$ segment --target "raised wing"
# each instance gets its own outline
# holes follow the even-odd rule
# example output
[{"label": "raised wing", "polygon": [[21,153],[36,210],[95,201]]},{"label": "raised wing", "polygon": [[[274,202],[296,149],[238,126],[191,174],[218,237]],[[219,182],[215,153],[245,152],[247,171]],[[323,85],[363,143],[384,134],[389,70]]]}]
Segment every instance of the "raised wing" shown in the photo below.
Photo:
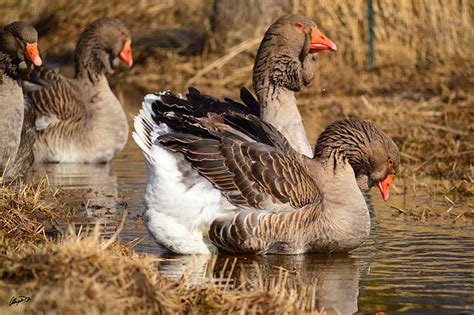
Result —
[{"label": "raised wing", "polygon": [[[293,240],[303,240],[306,227],[314,222],[321,212],[322,195],[314,179],[308,169],[309,159],[294,151],[280,132],[254,115],[231,111],[217,112],[210,110],[195,116],[194,108],[201,108],[195,102],[206,102],[214,104],[216,108],[227,108],[226,104],[229,100],[220,101],[191,90],[191,101],[180,98],[170,93],[161,94],[151,105],[151,115],[145,119],[152,119],[158,124],[166,123],[174,132],[163,134],[153,139],[174,152],[180,152],[199,173],[210,181],[229,201],[240,209],[233,215],[221,217],[213,222],[208,232],[210,240],[221,249],[232,252],[245,252],[260,253],[276,251],[293,253],[303,250],[299,243]],[[210,105],[205,108],[213,109]]]},{"label": "raised wing", "polygon": [[198,90],[192,87],[190,87],[185,99],[177,96],[169,92],[162,93],[160,96],[161,101],[153,105],[155,110],[162,113],[167,112],[173,112],[188,115],[195,117],[205,117],[210,113],[220,114],[231,113],[251,114],[260,117],[260,104],[246,88],[241,88],[240,95],[243,103],[227,98],[220,100],[208,95],[203,94]]},{"label": "raised wing", "polygon": [[[281,134],[275,128],[252,115],[245,115],[234,112],[220,115],[212,113],[200,119],[190,115],[184,109],[193,107],[192,103],[168,93],[160,98],[152,107],[155,115],[154,119],[159,123],[164,122],[176,132],[159,137],[158,141],[172,151],[182,153],[195,169],[217,187],[227,198],[230,202],[241,207],[253,208],[269,210],[282,209],[282,205],[288,205],[288,210],[297,209],[305,205],[315,202],[321,196],[318,187],[307,171],[304,157],[294,151]],[[192,100],[200,99],[207,100],[207,96],[200,94],[193,94]],[[212,103],[220,105],[227,101],[222,102],[211,98]]]},{"label": "raised wing", "polygon": [[195,118],[203,118],[202,121],[212,122],[205,117],[213,117],[212,121],[221,123],[221,132],[230,131],[233,137],[237,137],[237,133],[241,133],[245,140],[259,142],[273,146],[288,154],[297,154],[281,133],[277,131],[274,127],[268,124],[262,124],[258,118],[260,114],[260,104],[246,88],[241,89],[241,95],[242,103],[237,102],[228,98],[221,100],[202,94],[196,89],[190,88],[186,100],[169,92],[162,93],[156,101],[151,104],[154,119],[157,124],[165,123],[173,130],[177,132],[201,135],[205,137],[210,135],[209,130],[211,129],[203,128]]}]

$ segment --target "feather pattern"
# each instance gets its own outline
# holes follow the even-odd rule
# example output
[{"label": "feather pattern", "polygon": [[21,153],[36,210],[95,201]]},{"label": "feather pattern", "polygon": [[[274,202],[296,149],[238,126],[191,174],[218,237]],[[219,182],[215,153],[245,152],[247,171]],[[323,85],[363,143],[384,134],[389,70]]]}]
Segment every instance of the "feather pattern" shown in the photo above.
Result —
[{"label": "feather pattern", "polygon": [[314,22],[307,17],[295,14],[291,14],[280,17],[267,30],[259,47],[253,70],[253,88],[261,105],[261,113],[259,117],[275,126],[285,137],[294,149],[309,157],[313,156],[312,149],[308,141],[301,116],[297,108],[294,93],[300,91],[311,83],[316,72],[316,54],[309,54],[308,34],[304,34],[294,28],[295,23],[303,24],[308,30],[315,26]]}]

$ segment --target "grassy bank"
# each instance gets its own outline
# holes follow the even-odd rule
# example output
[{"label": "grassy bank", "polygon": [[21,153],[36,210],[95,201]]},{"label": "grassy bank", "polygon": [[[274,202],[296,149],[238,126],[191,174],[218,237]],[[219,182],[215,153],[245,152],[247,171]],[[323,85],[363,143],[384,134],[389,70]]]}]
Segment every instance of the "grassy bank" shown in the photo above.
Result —
[{"label": "grassy bank", "polygon": [[[325,126],[339,118],[356,117],[373,121],[396,141],[402,153],[402,165],[394,187],[398,193],[437,195],[437,199],[447,198],[445,210],[435,212],[422,205],[419,209],[399,209],[400,215],[424,219],[438,215],[460,224],[472,224],[474,162],[474,59],[473,4],[466,0],[431,1],[427,0],[375,1],[376,64],[368,66],[367,61],[367,1],[337,0],[326,1],[294,0],[290,10],[313,17],[321,28],[339,47],[337,54],[320,53],[318,73],[312,86],[296,96],[312,143]],[[281,280],[270,283],[252,281],[244,275],[238,287],[221,285],[226,280],[194,286],[185,276],[178,282],[169,280],[157,271],[161,262],[154,257],[138,254],[126,244],[120,244],[113,239],[102,239],[97,231],[78,231],[66,226],[74,211],[61,203],[60,193],[44,182],[37,186],[20,185],[0,188],[0,314],[21,313],[119,314],[124,313],[228,313],[232,312],[289,313],[316,312],[314,301],[315,287],[286,281],[287,270],[282,270]],[[46,60],[60,57],[68,62],[81,30],[93,20],[104,15],[116,16],[126,22],[134,36],[134,67],[128,71],[118,71],[111,79],[116,88],[126,85],[139,93],[169,89],[183,92],[190,83],[210,95],[237,97],[239,86],[251,87],[251,72],[260,37],[242,37],[242,43],[219,46],[211,30],[209,1],[199,0],[130,1],[115,0],[111,2],[54,0],[20,1],[0,0],[2,11],[0,25],[19,19],[33,22],[40,32],[40,47]],[[33,300],[8,307],[11,296],[31,296]]]}]

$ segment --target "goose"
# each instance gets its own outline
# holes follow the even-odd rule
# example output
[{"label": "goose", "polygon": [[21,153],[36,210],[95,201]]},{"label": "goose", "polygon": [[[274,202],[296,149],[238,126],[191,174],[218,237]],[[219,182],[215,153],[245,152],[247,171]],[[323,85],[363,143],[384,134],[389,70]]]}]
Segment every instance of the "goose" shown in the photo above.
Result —
[{"label": "goose", "polygon": [[[190,88],[188,98],[194,98],[193,116],[202,118],[209,112],[220,114],[231,112],[255,115],[272,124],[286,136],[292,148],[309,157],[313,154],[307,139],[301,117],[297,108],[294,93],[309,85],[314,77],[317,52],[325,50],[337,50],[336,45],[318,30],[315,23],[304,15],[284,15],[276,20],[266,32],[258,50],[253,72],[253,84],[258,100],[245,88],[241,89],[241,97],[243,104],[229,100],[222,102],[199,93],[196,89]],[[158,158],[147,159],[148,181],[145,199],[147,206],[145,212],[145,221],[148,228],[160,244],[177,253],[207,253],[209,248],[203,243],[201,235],[196,232],[201,221],[205,220],[208,211],[202,210],[203,205],[199,197],[202,180],[200,176],[190,171],[189,167],[180,155],[174,155],[162,161]],[[147,156],[153,155],[151,148],[158,150],[158,156],[163,149],[158,142],[151,147],[149,138],[143,135],[151,132],[161,134],[170,131],[166,124],[156,123],[151,119],[150,106],[160,97],[166,97],[166,93],[160,96],[152,94],[146,96],[143,103],[143,109],[135,119],[133,138]],[[188,243],[185,235],[194,235],[189,238],[197,241]],[[186,199],[173,198],[181,194],[186,195]],[[183,110],[186,110],[186,101],[182,101]],[[186,210],[181,211],[184,205]],[[174,110],[179,110],[178,105]]]},{"label": "goose", "polygon": [[253,87],[260,105],[260,116],[263,120],[272,124],[284,135],[292,147],[301,153],[309,157],[313,156],[312,149],[308,141],[301,116],[296,105],[295,92],[300,91],[313,81],[315,74],[317,53],[321,51],[337,51],[337,45],[321,32],[312,20],[304,16],[296,14],[289,14],[281,17],[274,22],[266,32],[258,50],[253,70]]},{"label": "goose", "polygon": [[[277,128],[253,115],[231,112],[219,115],[211,112],[200,118],[194,116],[194,108],[199,107],[202,99],[224,106],[229,102],[235,106],[238,102],[228,100],[220,101],[193,90],[187,98],[183,99],[169,92],[157,96],[153,103],[145,103],[140,115],[143,128],[136,131],[148,165],[160,163],[162,167],[154,175],[166,181],[166,185],[149,185],[146,192],[149,209],[146,213],[147,227],[159,243],[176,253],[187,254],[199,254],[216,252],[262,254],[298,254],[310,252],[346,252],[358,247],[366,240],[370,231],[370,216],[363,192],[377,185],[384,200],[388,199],[390,186],[399,167],[400,153],[394,141],[370,122],[354,119],[339,120],[329,125],[318,138],[313,159],[297,152]],[[161,207],[159,212],[153,203],[158,199]],[[186,163],[178,163],[178,156],[183,157]],[[186,182],[193,182],[193,186],[183,187]],[[173,208],[165,208],[168,202]]]},{"label": "goose", "polygon": [[42,62],[38,48],[38,35],[36,29],[28,23],[21,21],[16,21],[5,26],[0,32],[0,135],[0,176],[3,180],[12,179],[22,174],[32,164],[33,158],[31,147],[34,140],[34,131],[32,134],[32,128],[34,121],[34,110],[23,96],[21,84],[21,77],[31,69],[32,65],[40,66]]},{"label": "goose", "polygon": [[75,78],[67,78],[52,70],[44,67],[34,72],[28,77],[27,94],[31,99],[36,111],[36,117],[35,125],[37,132],[37,139],[33,148],[35,161],[39,163],[50,162],[64,162],[97,163],[108,162],[125,146],[128,136],[128,125],[126,116],[121,104],[111,90],[105,74],[112,74],[121,61],[129,67],[133,64],[131,45],[131,33],[121,21],[115,18],[105,17],[95,21],[86,28],[81,35],[75,50]]}]

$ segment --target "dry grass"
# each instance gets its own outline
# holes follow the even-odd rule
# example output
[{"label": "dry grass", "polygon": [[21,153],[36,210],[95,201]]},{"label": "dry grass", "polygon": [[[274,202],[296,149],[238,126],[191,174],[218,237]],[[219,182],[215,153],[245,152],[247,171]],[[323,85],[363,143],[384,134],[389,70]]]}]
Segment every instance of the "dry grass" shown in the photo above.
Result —
[{"label": "dry grass", "polygon": [[[40,32],[40,45],[45,56],[73,48],[82,29],[95,19],[106,15],[115,16],[125,21],[137,39],[156,30],[168,30],[173,27],[196,30],[208,35],[203,56],[179,58],[175,50],[156,47],[154,38],[137,43],[135,68],[127,77],[140,76],[133,79],[144,88],[169,88],[182,90],[193,75],[220,56],[234,52],[228,46],[226,50],[219,49],[208,54],[209,49],[216,47],[211,29],[212,1],[195,0],[191,1],[177,0],[166,0],[162,1],[144,0],[136,1],[116,0],[112,2],[87,0],[79,2],[60,0],[49,1],[45,0],[29,1],[0,0],[2,7],[1,25],[17,19],[23,19],[34,23]],[[473,16],[474,6],[470,0],[420,0],[403,0],[399,1],[374,1],[375,23],[376,65],[372,68],[377,71],[377,84],[396,81],[411,82],[406,74],[416,74],[423,68],[444,68],[456,72],[464,72],[467,78],[471,69],[467,69],[466,62],[472,67],[472,51],[474,47]],[[328,1],[292,0],[289,8],[291,12],[304,14],[313,18],[322,30],[338,44],[338,53],[321,57],[321,67],[316,81],[325,83],[334,90],[355,92],[366,89],[370,84],[360,82],[360,75],[366,72],[368,31],[367,18],[367,0],[334,0]],[[249,82],[248,71],[242,71],[251,65],[256,48],[250,47],[243,58],[211,71],[206,78],[212,83],[229,88]],[[235,76],[235,80],[227,80],[223,85],[222,77]],[[241,34],[242,41],[250,39],[247,34]]]},{"label": "dry grass", "polygon": [[[84,313],[91,314],[105,314],[148,313],[171,314],[231,313],[236,312],[270,314],[294,314],[310,310],[314,290],[307,287],[287,286],[285,273],[283,270],[279,281],[269,283],[257,283],[253,281],[246,281],[238,288],[227,287],[213,283],[196,286],[188,284],[184,277],[179,283],[168,280],[158,272],[158,261],[152,257],[118,249],[120,245],[104,250],[101,242],[97,236],[84,237],[71,235],[58,242],[49,242],[35,248],[28,248],[20,252],[6,255],[0,264],[0,311],[3,315],[17,310],[27,314],[39,313],[72,314]],[[29,296],[33,299],[16,307],[9,307],[7,303],[11,297],[20,295]]]},{"label": "dry grass", "polygon": [[12,186],[0,186],[0,242],[7,245],[0,247],[0,254],[3,254],[6,249],[16,250],[24,243],[35,244],[46,240],[50,231],[52,230],[56,220],[66,218],[71,215],[70,210],[65,209],[59,212],[53,208],[58,203],[56,198],[58,191],[50,187],[46,180],[42,180],[39,184],[35,186],[18,183],[12,184]]},{"label": "dry grass", "polygon": [[[473,20],[474,4],[467,0],[425,0],[375,1],[376,65],[367,67],[367,13],[365,0],[334,0],[328,1],[294,0],[291,10],[313,17],[324,32],[337,43],[339,50],[334,54],[320,54],[320,67],[312,87],[297,97],[312,140],[331,121],[344,117],[357,117],[372,120],[394,138],[402,152],[402,176],[412,191],[426,184],[420,178],[427,176],[443,179],[432,192],[445,194],[455,192],[465,196],[473,196],[473,184],[474,68],[472,53],[474,44]],[[298,313],[316,310],[313,304],[314,288],[287,283],[284,271],[277,282],[267,283],[244,277],[237,288],[212,283],[194,287],[184,278],[178,283],[167,280],[157,270],[158,261],[146,255],[138,255],[125,246],[100,239],[97,234],[87,235],[70,232],[60,237],[50,235],[58,220],[66,220],[68,212],[56,201],[57,192],[44,183],[36,187],[28,186],[0,187],[0,313],[88,313],[227,313],[231,312]],[[92,1],[44,0],[30,1],[0,0],[2,11],[0,25],[19,19],[35,23],[40,32],[40,45],[45,59],[72,50],[82,29],[94,19],[107,15],[115,16],[126,22],[136,38],[134,52],[135,65],[130,71],[117,73],[113,79],[145,91],[169,89],[183,91],[190,82],[210,94],[235,97],[238,86],[251,86],[251,71],[258,44],[256,39],[243,37],[244,45],[215,50],[213,34],[209,30],[209,1],[198,0],[130,1]],[[197,55],[186,56],[186,47],[162,48],[147,36],[157,30],[167,33],[170,27],[198,30],[204,34],[203,52]],[[8,307],[8,300],[15,295],[30,295],[34,299],[14,307]]]},{"label": "dry grass", "polygon": [[[2,301],[8,301],[11,296],[25,295],[33,297],[32,301],[23,305],[25,313],[52,313],[63,314],[68,313],[105,314],[121,314],[132,312],[176,313],[181,311],[180,301],[176,293],[173,289],[176,285],[167,280],[157,273],[155,261],[150,257],[142,257],[135,254],[126,254],[115,248],[105,250],[97,237],[85,237],[71,235],[57,242],[47,242],[36,248],[25,248],[25,250],[7,255],[0,266],[0,273],[2,280],[3,291]],[[2,313],[13,309],[4,304]]]},{"label": "dry grass", "polygon": [[306,120],[307,129],[312,131],[310,135],[313,142],[328,122],[345,117],[357,117],[374,122],[392,137],[397,144],[401,152],[402,164],[400,175],[413,180],[427,176],[452,182],[451,188],[462,194],[470,195],[474,193],[472,184],[474,176],[473,172],[474,148],[472,137],[474,130],[474,96],[463,91],[447,89],[435,97],[424,98],[420,93],[411,92],[388,96],[372,96],[368,95],[354,96],[331,96],[312,101],[310,98],[304,98],[301,104],[302,112]]}]

